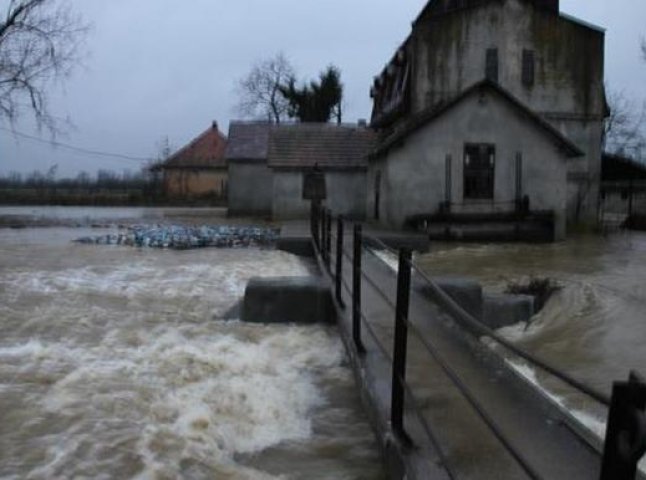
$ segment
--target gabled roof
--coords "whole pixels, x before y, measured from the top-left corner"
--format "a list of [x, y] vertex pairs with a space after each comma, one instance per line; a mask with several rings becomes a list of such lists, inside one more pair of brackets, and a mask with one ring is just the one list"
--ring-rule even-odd
[[217, 123], [213, 122], [211, 126], [188, 144], [169, 157], [159, 168], [164, 169], [191, 168], [224, 168], [226, 165], [224, 154], [227, 142], [226, 137], [218, 130]]
[[243, 122], [238, 121], [230, 123], [228, 144], [225, 155], [227, 161], [234, 160], [266, 160], [268, 156], [269, 138], [270, 131], [277, 126], [267, 122]]
[[365, 168], [367, 164], [367, 155], [375, 147], [376, 135], [372, 130], [363, 126], [326, 124], [301, 123], [302, 124], [282, 125], [278, 128], [273, 129], [269, 138], [269, 150], [268, 163], [270, 167], [287, 168], [307, 168], [312, 167], [316, 164], [322, 168], [337, 168], [342, 169]]
[[432, 108], [423, 111], [413, 116], [392, 133], [382, 140], [378, 147], [371, 153], [371, 157], [379, 156], [416, 131], [441, 117], [472, 94], [484, 91], [490, 91], [512, 105], [515, 109], [548, 137], [551, 141], [564, 150], [569, 157], [577, 157], [585, 155], [579, 148], [549, 123], [531, 110], [524, 104], [505, 89], [496, 83], [489, 80], [483, 80], [466, 89], [452, 99]]

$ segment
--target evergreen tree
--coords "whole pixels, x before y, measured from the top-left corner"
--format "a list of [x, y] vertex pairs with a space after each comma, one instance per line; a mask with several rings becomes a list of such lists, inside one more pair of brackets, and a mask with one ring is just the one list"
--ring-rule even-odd
[[295, 78], [291, 77], [288, 83], [280, 87], [280, 91], [289, 104], [288, 114], [292, 118], [296, 118], [302, 122], [327, 122], [336, 115], [337, 123], [341, 123], [341, 105], [343, 93], [340, 70], [334, 66], [330, 66], [321, 73], [318, 81], [313, 81], [301, 87], [297, 87]]

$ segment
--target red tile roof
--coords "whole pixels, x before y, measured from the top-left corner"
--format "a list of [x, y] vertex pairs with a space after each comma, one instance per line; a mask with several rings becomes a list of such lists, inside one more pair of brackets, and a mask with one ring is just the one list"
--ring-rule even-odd
[[218, 130], [217, 123], [214, 122], [213, 125], [185, 146], [179, 150], [166, 160], [161, 166], [162, 169], [189, 168], [195, 167], [202, 168], [226, 168], [225, 153], [227, 142], [227, 138]]

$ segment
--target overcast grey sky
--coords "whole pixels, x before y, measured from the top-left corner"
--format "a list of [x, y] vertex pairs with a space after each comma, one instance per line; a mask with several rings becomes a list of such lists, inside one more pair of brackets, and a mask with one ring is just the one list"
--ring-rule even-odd
[[[236, 118], [235, 84], [257, 61], [282, 51], [294, 65], [300, 78], [313, 78], [328, 64], [333, 63], [341, 68], [346, 102], [345, 120], [352, 121], [370, 116], [369, 87], [373, 76], [377, 74], [409, 32], [411, 22], [427, 0], [92, 0], [68, 0], [93, 28], [87, 39], [87, 58], [63, 88], [50, 90], [51, 112], [57, 116], [71, 119], [75, 127], [58, 140], [84, 148], [146, 158], [155, 156], [160, 139], [167, 135], [173, 146], [180, 147], [217, 120], [225, 134], [230, 119]], [[640, 61], [639, 38], [646, 35], [646, 2], [642, 0], [560, 0], [563, 12], [606, 28], [606, 79], [611, 88], [623, 91], [637, 103], [646, 98], [646, 64]], [[59, 165], [59, 176], [75, 175], [82, 170], [94, 173], [100, 168], [137, 171], [141, 165], [139, 161], [107, 158], [77, 153], [15, 137], [0, 130], [0, 172], [45, 170], [55, 164]], [[26, 119], [15, 126], [18, 131], [38, 135], [31, 122]]]

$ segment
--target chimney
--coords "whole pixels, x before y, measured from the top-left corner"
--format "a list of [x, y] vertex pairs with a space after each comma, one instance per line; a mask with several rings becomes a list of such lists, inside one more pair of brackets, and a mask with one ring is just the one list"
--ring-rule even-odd
[[358, 127], [365, 128], [367, 127], [367, 120], [365, 119], [359, 119], [357, 123], [358, 125]]
[[216, 120], [213, 120], [212, 123], [212, 129], [217, 130], [218, 130], [218, 124]]

